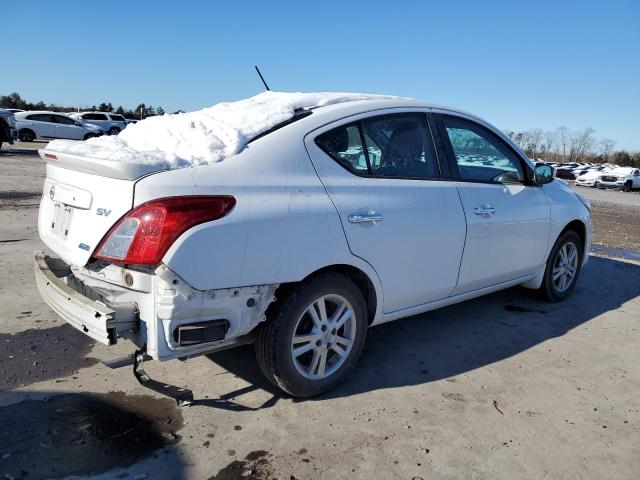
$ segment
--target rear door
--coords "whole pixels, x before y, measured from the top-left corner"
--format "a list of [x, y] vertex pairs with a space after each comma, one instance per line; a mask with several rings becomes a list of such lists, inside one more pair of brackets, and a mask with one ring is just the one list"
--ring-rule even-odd
[[307, 135], [305, 144], [320, 177], [337, 209], [352, 253], [368, 262], [376, 271], [382, 282], [384, 298], [384, 312], [388, 313], [448, 297], [455, 288], [465, 236], [465, 221], [455, 182], [444, 180], [434, 148], [430, 129], [425, 112], [406, 111], [402, 113], [383, 115], [361, 115], [326, 126]]
[[29, 123], [28, 128], [32, 129], [35, 133], [38, 138], [49, 139], [55, 138], [55, 125], [52, 120], [50, 114], [46, 114], [32, 114], [27, 116], [26, 119]]
[[550, 206], [544, 190], [527, 180], [528, 170], [524, 160], [503, 140], [487, 127], [469, 118], [451, 115], [439, 115], [441, 135], [453, 177], [457, 179], [457, 186], [465, 213], [467, 226], [467, 234], [458, 283], [454, 294], [460, 294], [524, 277], [536, 273], [544, 262], [550, 231]]

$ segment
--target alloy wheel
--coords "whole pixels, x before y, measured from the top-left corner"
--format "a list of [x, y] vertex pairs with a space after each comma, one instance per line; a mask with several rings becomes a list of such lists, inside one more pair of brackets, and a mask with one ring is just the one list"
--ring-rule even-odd
[[558, 293], [562, 293], [570, 288], [575, 278], [578, 267], [578, 260], [579, 258], [577, 246], [572, 242], [567, 242], [557, 252], [553, 267], [552, 276], [553, 284]]
[[342, 366], [351, 353], [356, 335], [357, 326], [354, 309], [344, 297], [332, 294], [319, 297], [309, 304], [297, 321], [291, 341], [291, 354], [295, 367], [300, 374], [309, 379], [318, 380], [329, 377]]

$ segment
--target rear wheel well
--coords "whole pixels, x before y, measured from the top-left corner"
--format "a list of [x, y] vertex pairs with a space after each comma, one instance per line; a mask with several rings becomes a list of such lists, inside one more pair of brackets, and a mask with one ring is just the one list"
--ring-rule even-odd
[[560, 233], [559, 237], [565, 233], [569, 231], [573, 231], [577, 233], [580, 238], [582, 243], [582, 247], [584, 248], [586, 244], [586, 228], [583, 222], [579, 220], [574, 220], [565, 226], [564, 230]]
[[337, 265], [333, 265], [322, 268], [310, 274], [300, 282], [286, 283], [280, 285], [275, 294], [277, 299], [275, 303], [270, 305], [268, 310], [282, 299], [286, 297], [290, 291], [294, 289], [299, 283], [308, 281], [317, 276], [329, 273], [339, 273], [349, 278], [356, 285], [363, 295], [367, 309], [368, 325], [372, 323], [375, 317], [377, 308], [377, 294], [374, 286], [368, 275], [359, 269], [350, 265], [342, 264]]

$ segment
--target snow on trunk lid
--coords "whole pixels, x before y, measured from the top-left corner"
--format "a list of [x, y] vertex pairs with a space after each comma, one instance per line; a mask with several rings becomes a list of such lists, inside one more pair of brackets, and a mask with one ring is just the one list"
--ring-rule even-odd
[[46, 169], [47, 176], [44, 184], [38, 219], [39, 234], [43, 242], [66, 262], [72, 265], [81, 266], [86, 264], [100, 241], [113, 225], [127, 212], [132, 208], [135, 182], [84, 173], [59, 167], [48, 163]]
[[242, 151], [249, 141], [277, 125], [294, 117], [297, 111], [356, 100], [389, 99], [399, 97], [353, 93], [289, 93], [268, 91], [247, 99], [234, 102], [223, 102], [208, 108], [193, 112], [150, 117], [129, 126], [117, 135], [92, 138], [86, 141], [52, 140], [46, 148], [46, 152], [52, 154], [58, 152], [83, 157], [88, 157], [106, 162], [136, 164], [163, 170], [219, 161]]

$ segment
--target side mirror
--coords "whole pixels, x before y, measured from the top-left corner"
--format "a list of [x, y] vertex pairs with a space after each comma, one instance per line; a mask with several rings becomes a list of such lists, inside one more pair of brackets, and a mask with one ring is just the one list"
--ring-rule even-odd
[[554, 175], [554, 170], [552, 166], [546, 165], [540, 165], [535, 168], [534, 173], [534, 178], [537, 185], [547, 184], [553, 181]]

